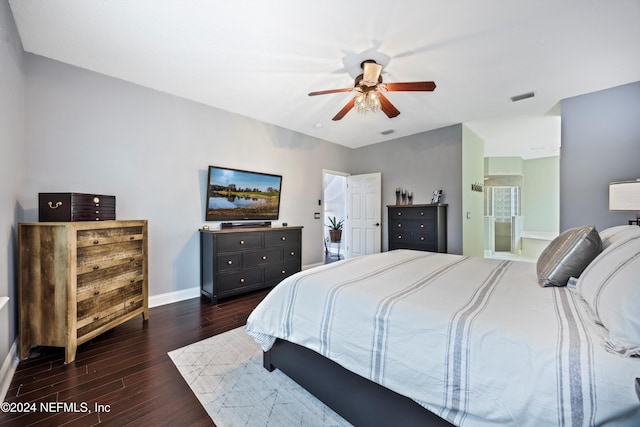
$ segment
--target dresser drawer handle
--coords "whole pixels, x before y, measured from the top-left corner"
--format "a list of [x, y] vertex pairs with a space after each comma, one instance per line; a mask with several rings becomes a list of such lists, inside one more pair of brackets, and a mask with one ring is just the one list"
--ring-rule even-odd
[[228, 265], [232, 265], [233, 263], [233, 261], [232, 260], [228, 260], [227, 263]]
[[96, 296], [100, 294], [100, 291], [94, 291], [94, 296]]
[[398, 225], [397, 223], [397, 227], [400, 227], [398, 228], [402, 227], [402, 225], [400, 222]]
[[403, 214], [401, 212], [397, 212], [397, 216], [401, 216]]
[[92, 319], [95, 321], [99, 320], [101, 318], [98, 316], [96, 316]]
[[425, 239], [425, 238], [421, 236], [420, 239], [422, 241], [426, 240]]
[[53, 202], [50, 201], [49, 200], [48, 205], [51, 209], [56, 209], [61, 206], [64, 204], [60, 201], [57, 201], [54, 206]]
[[287, 240], [286, 239], [286, 236], [282, 236], [281, 239], [283, 241]]
[[420, 228], [424, 228], [424, 224], [420, 224]]
[[246, 244], [245, 243], [245, 241], [244, 240], [240, 240], [239, 244], [242, 245]]
[[282, 274], [286, 274], [286, 270], [282, 270], [281, 273]]
[[295, 252], [293, 251], [291, 251], [290, 254], [290, 256], [295, 256]]
[[135, 279], [131, 279], [130, 282], [131, 284], [135, 283]]
[[262, 260], [267, 260], [267, 256], [262, 256], [262, 258], [261, 256]]
[[132, 257], [128, 260], [131, 262], [134, 262], [135, 260], [136, 259]]
[[424, 216], [424, 212], [422, 210], [420, 213], [421, 216]]
[[398, 239], [402, 239], [402, 235], [398, 235], [397, 237]]
[[93, 268], [93, 270], [98, 270], [99, 268], [99, 266], [98, 265], [94, 265]]
[[130, 300], [130, 305], [134, 305], [135, 303], [136, 302], [132, 300], [131, 302]]
[[240, 283], [244, 283], [245, 281], [245, 279], [244, 278], [240, 278], [239, 282], [240, 280]]
[[93, 243], [95, 245], [99, 244], [99, 240], [94, 240]]
[[131, 236], [130, 235], [129, 240], [135, 240], [135, 236]]

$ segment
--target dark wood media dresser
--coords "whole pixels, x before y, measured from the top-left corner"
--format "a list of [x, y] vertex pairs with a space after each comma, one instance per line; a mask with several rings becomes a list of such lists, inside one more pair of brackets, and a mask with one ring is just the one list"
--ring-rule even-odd
[[216, 304], [218, 299], [268, 287], [273, 287], [283, 279], [301, 270], [301, 245], [302, 227], [268, 227], [246, 228], [241, 227], [216, 230], [200, 230], [201, 278], [201, 295], [210, 299], [212, 304]]
[[443, 253], [447, 252], [447, 204], [421, 204], [419, 205], [388, 205], [388, 238], [389, 250], [400, 249], [409, 249]]

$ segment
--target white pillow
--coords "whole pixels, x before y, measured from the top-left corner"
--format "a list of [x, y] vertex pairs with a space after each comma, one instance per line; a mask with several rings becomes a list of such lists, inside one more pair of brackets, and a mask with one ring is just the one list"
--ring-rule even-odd
[[607, 350], [625, 356], [640, 356], [640, 233], [639, 233], [614, 242], [588, 265], [578, 280], [576, 289], [579, 295], [586, 300], [594, 315], [597, 322], [602, 324], [608, 331], [608, 336], [606, 342]]
[[617, 226], [611, 227], [601, 231], [599, 233], [602, 243], [602, 250], [604, 250], [614, 243], [618, 241], [625, 240], [632, 237], [636, 235], [640, 235], [640, 227], [635, 225], [621, 225]]

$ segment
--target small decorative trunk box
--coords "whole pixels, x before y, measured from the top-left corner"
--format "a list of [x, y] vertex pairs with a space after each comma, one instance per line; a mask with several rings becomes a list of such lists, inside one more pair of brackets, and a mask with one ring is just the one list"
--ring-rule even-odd
[[39, 222], [46, 222], [94, 221], [109, 220], [115, 220], [115, 213], [116, 205], [115, 196], [102, 195], [79, 193], [39, 193]]

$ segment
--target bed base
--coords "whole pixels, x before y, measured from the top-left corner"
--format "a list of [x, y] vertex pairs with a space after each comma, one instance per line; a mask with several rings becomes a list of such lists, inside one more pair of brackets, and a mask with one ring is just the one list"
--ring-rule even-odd
[[414, 401], [347, 370], [336, 363], [305, 347], [286, 341], [278, 339], [270, 350], [263, 354], [263, 366], [270, 372], [277, 368], [307, 390], [353, 425], [373, 427], [380, 426], [452, 426], [452, 424], [432, 413]]

